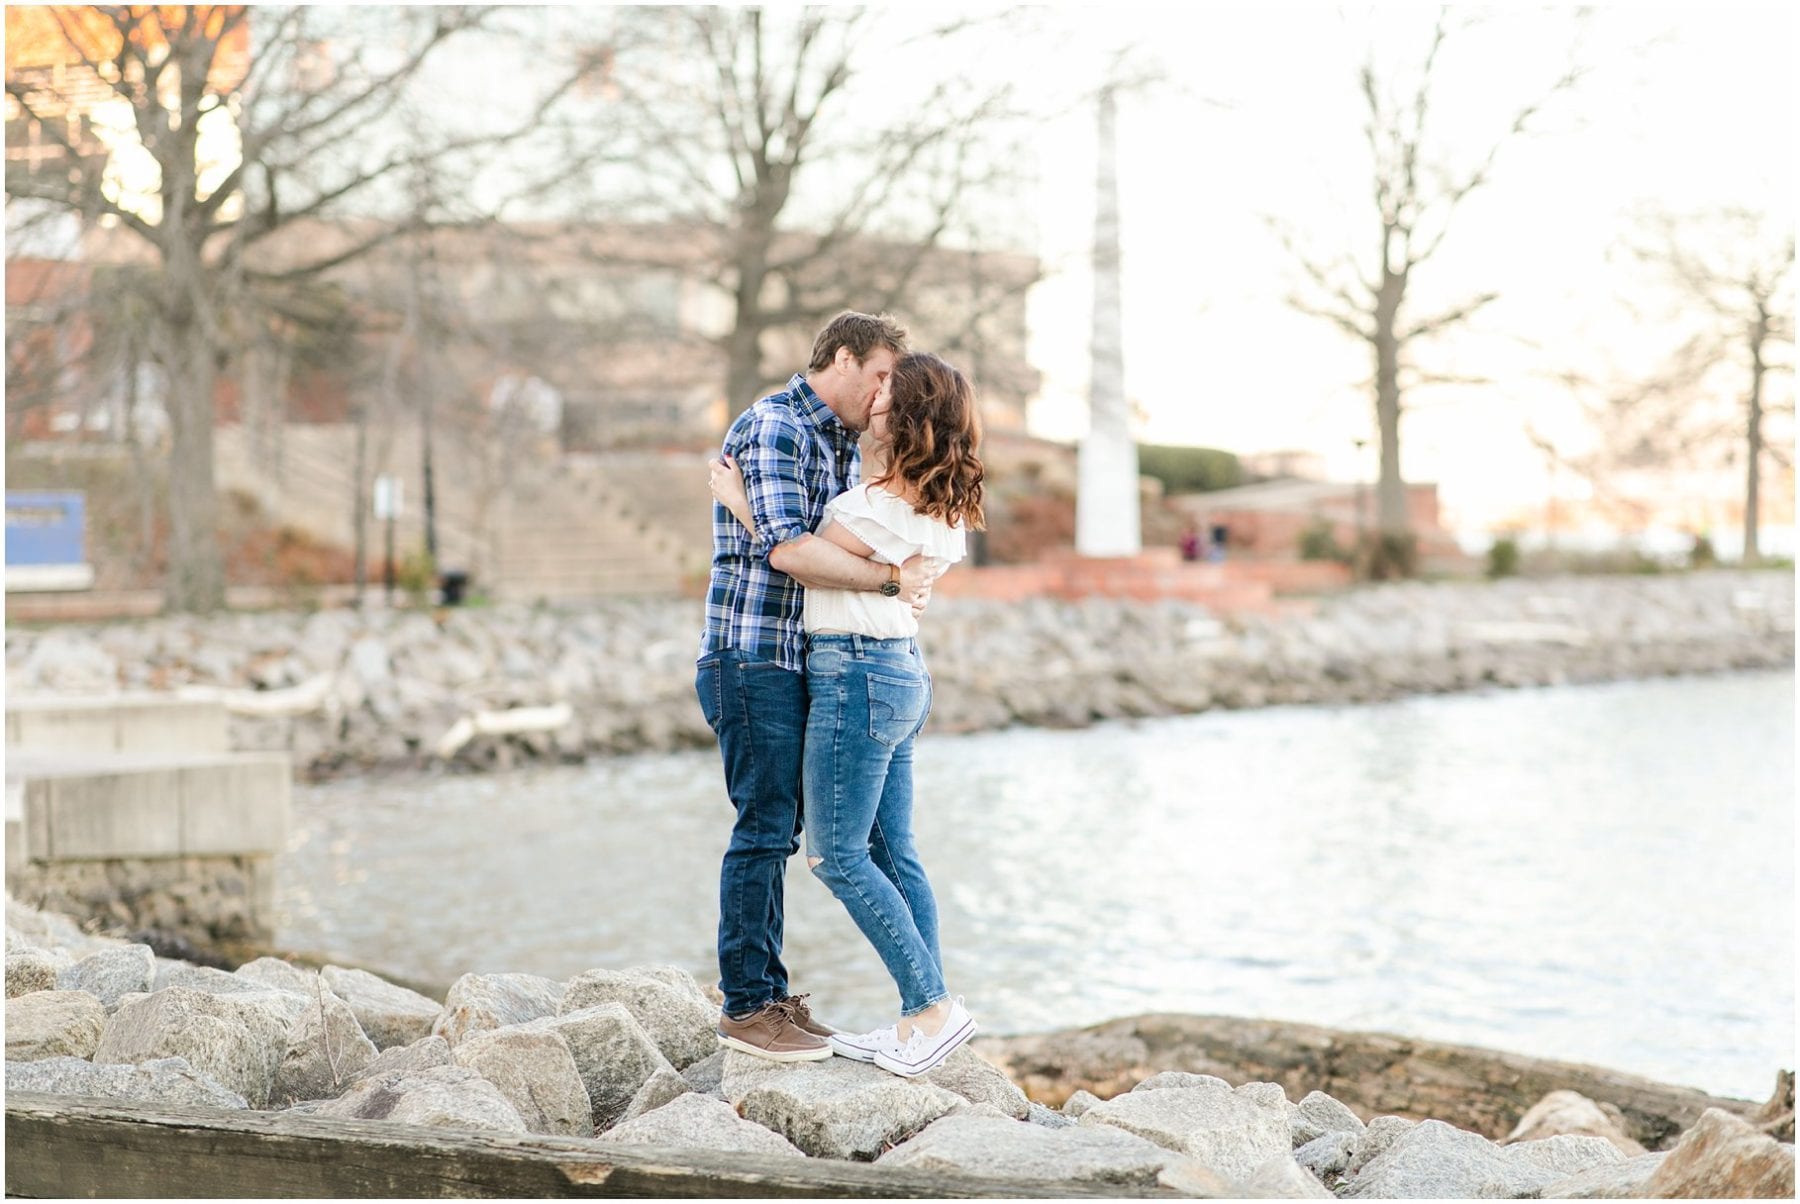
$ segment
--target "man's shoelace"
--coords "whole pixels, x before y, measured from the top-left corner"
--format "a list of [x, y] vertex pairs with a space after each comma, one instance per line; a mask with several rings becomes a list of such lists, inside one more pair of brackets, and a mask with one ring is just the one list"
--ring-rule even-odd
[[810, 1009], [804, 1002], [809, 994], [802, 994], [788, 997], [775, 1003], [775, 1008], [790, 1021], [796, 1024], [802, 1024], [805, 1020], [810, 1019]]

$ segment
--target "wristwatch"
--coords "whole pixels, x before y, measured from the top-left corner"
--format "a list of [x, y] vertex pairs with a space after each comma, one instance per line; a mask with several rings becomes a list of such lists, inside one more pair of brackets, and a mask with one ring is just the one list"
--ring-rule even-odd
[[891, 598], [899, 596], [900, 591], [900, 574], [898, 565], [890, 565], [891, 578], [882, 583], [879, 591], [882, 596]]

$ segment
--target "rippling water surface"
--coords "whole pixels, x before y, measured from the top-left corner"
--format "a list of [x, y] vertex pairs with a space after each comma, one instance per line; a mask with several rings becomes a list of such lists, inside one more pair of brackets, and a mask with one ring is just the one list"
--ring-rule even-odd
[[[1794, 674], [1779, 672], [1427, 698], [1374, 706], [1219, 713], [1060, 732], [1028, 730], [922, 739], [916, 769], [919, 844], [940, 901], [947, 977], [990, 1031], [1032, 1031], [1157, 1010], [1256, 1016], [1388, 1031], [1584, 1061], [1748, 1098], [1766, 1098], [1777, 1066], [1794, 1066]], [[663, 960], [712, 980], [717, 874], [732, 815], [714, 752], [620, 759], [496, 776], [393, 776], [296, 787], [293, 840], [282, 865], [280, 942], [441, 984], [472, 968], [567, 977], [587, 968]], [[798, 856], [789, 867], [787, 960], [795, 982], [834, 1023], [864, 1027], [886, 1019], [897, 1000], [876, 955]]]

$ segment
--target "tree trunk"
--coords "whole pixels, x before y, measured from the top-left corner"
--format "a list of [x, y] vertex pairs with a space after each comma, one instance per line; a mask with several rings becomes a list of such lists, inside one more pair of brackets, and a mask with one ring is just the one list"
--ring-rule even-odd
[[734, 419], [764, 395], [765, 381], [761, 338], [768, 324], [764, 311], [764, 294], [769, 275], [768, 267], [776, 221], [786, 196], [771, 183], [763, 185], [749, 199], [736, 240], [735, 269], [734, 325], [727, 343], [727, 413]]
[[1401, 390], [1398, 381], [1399, 339], [1395, 329], [1405, 286], [1405, 277], [1386, 270], [1374, 313], [1375, 403], [1379, 450], [1379, 469], [1377, 485], [1377, 535], [1368, 570], [1372, 577], [1383, 578], [1408, 575], [1412, 569], [1412, 542], [1405, 484], [1401, 475], [1399, 447], [1400, 441]]
[[422, 400], [421, 423], [422, 458], [422, 508], [426, 554], [431, 570], [435, 575], [439, 564], [439, 548], [437, 535], [433, 455], [433, 414], [435, 389], [428, 387]]
[[740, 276], [736, 308], [737, 318], [728, 342], [726, 398], [728, 415], [734, 419], [761, 397], [764, 381], [761, 339], [762, 329], [756, 296], [761, 290], [762, 274], [758, 272], [752, 284], [746, 276]]
[[368, 406], [367, 401], [359, 401], [355, 408], [355, 430], [354, 461], [351, 488], [352, 492], [354, 583], [355, 606], [360, 609], [364, 606], [367, 580], [367, 540], [368, 496], [367, 478]]
[[214, 469], [214, 388], [216, 371], [212, 347], [186, 299], [167, 306], [161, 319], [163, 364], [168, 377], [171, 442], [167, 488], [170, 544], [164, 583], [165, 609], [172, 613], [210, 613], [224, 606], [224, 568], [219, 539]]
[[1759, 562], [1759, 507], [1760, 461], [1762, 453], [1762, 385], [1766, 367], [1761, 353], [1768, 334], [1769, 318], [1765, 307], [1759, 303], [1757, 320], [1751, 332], [1752, 377], [1747, 419], [1747, 459], [1746, 492], [1743, 535], [1743, 564], [1753, 565]]

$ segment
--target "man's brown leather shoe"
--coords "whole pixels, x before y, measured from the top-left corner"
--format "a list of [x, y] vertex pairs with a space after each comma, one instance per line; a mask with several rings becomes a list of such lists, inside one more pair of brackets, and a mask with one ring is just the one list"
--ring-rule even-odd
[[824, 1038], [800, 1028], [794, 1021], [786, 1001], [772, 1003], [740, 1020], [721, 1013], [717, 1032], [720, 1045], [766, 1059], [781, 1062], [824, 1060], [833, 1056], [832, 1048]]

